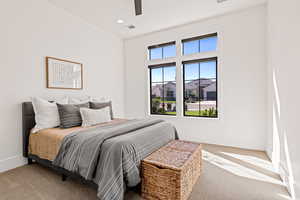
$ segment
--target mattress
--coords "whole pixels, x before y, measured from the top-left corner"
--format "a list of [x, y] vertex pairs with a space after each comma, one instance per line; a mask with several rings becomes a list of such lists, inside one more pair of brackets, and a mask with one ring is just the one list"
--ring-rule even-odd
[[[40, 158], [48, 160], [53, 161], [58, 153], [63, 139], [67, 135], [79, 130], [91, 128], [92, 127], [83, 128], [85, 127], [74, 127], [72, 128], [63, 129], [61, 128], [54, 128], [44, 129], [39, 131], [35, 133], [31, 133], [29, 139], [29, 154], [35, 155], [39, 157]], [[121, 123], [127, 120], [125, 119], [115, 119], [109, 122], [105, 123], [103, 123], [96, 126], [107, 126]]]

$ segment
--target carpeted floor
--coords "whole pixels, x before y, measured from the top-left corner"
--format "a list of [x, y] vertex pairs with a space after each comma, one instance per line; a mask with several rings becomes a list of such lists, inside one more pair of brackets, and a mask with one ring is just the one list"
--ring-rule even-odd
[[[278, 175], [273, 172], [271, 165], [264, 152], [246, 150], [235, 148], [226, 147], [214, 145], [204, 145], [203, 154], [204, 163], [203, 166], [203, 173], [196, 184], [190, 197], [190, 200], [286, 200], [290, 198]], [[37, 164], [33, 164], [17, 168], [0, 174], [0, 199], [3, 200], [96, 200], [96, 190], [75, 180], [69, 180], [65, 182], [61, 182], [61, 177], [52, 171]], [[137, 191], [128, 190], [124, 199], [129, 200], [140, 200], [141, 198]]]

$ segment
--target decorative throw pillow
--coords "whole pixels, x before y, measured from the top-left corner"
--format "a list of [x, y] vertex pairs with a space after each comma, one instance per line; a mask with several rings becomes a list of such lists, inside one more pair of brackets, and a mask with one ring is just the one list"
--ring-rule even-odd
[[81, 126], [82, 122], [82, 119], [80, 113], [80, 108], [89, 108], [89, 103], [85, 103], [81, 104], [57, 104], [60, 121], [60, 127], [63, 128], [69, 128], [77, 126]]
[[[33, 106], [33, 107], [35, 114], [35, 120], [36, 124], [32, 131], [34, 133], [40, 130], [50, 128], [58, 127], [60, 124], [60, 120], [57, 106], [55, 102], [50, 102], [46, 100], [37, 97], [33, 97], [31, 98]], [[58, 103], [67, 103], [68, 99], [63, 99]]]
[[93, 109], [101, 109], [107, 107], [109, 107], [110, 111], [111, 119], [113, 119], [113, 116], [112, 103], [113, 102], [109, 101], [107, 102], [90, 102], [90, 108]]
[[82, 127], [86, 127], [95, 125], [111, 121], [110, 107], [105, 107], [101, 109], [94, 109], [84, 108], [80, 108], [80, 111], [82, 119]]

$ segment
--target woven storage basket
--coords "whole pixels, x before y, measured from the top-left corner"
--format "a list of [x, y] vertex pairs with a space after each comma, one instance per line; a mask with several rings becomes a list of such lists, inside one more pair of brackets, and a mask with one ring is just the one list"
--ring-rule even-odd
[[184, 200], [188, 199], [193, 187], [200, 175], [201, 171], [202, 158], [201, 149], [201, 145], [197, 143], [177, 140], [173, 140], [165, 146], [156, 151], [142, 161], [141, 169], [142, 171], [142, 198], [150, 200]]

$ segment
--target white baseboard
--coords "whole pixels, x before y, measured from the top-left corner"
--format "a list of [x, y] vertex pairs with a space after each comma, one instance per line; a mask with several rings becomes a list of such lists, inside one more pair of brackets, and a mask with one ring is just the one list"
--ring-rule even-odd
[[0, 161], [0, 173], [8, 170], [13, 169], [17, 167], [25, 165], [27, 162], [27, 160], [21, 155], [16, 156], [11, 157], [1, 160]]

